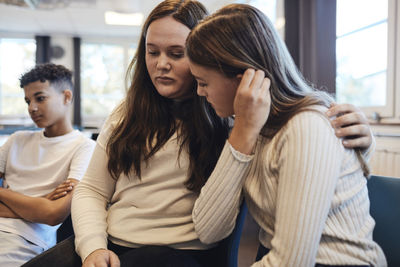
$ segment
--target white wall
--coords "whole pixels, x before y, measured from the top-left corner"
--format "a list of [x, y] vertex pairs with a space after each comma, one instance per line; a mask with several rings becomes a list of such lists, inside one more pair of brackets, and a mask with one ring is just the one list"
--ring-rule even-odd
[[375, 152], [372, 157], [370, 163], [371, 169], [371, 173], [374, 174], [387, 176], [400, 177], [400, 126], [396, 125], [371, 125], [372, 129], [374, 133], [376, 140], [376, 148]]

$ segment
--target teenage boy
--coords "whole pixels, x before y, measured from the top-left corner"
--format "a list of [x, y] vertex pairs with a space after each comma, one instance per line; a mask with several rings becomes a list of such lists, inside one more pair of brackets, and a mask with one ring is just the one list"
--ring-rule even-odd
[[56, 231], [59, 225], [70, 213], [70, 207], [72, 194], [70, 181], [78, 181], [83, 177], [95, 146], [95, 142], [78, 131], [73, 129], [69, 115], [73, 96], [72, 72], [60, 65], [42, 63], [20, 77], [20, 85], [24, 92], [29, 114], [36, 125], [44, 130], [38, 131], [19, 131], [12, 134], [0, 149], [0, 175], [4, 180], [3, 188], [0, 189], [0, 266], [18, 266], [56, 244]]

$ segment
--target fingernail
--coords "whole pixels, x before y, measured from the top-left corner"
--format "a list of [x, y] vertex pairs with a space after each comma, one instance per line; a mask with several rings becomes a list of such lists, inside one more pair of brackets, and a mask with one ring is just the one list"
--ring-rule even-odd
[[335, 131], [337, 135], [340, 135], [342, 131], [339, 129], [338, 129]]
[[347, 140], [343, 140], [343, 145], [348, 145], [348, 141]]

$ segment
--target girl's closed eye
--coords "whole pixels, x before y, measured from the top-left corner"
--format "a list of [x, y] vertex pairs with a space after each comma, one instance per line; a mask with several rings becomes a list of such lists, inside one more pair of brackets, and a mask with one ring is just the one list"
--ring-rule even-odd
[[172, 52], [170, 53], [171, 57], [176, 58], [183, 58], [184, 56], [184, 52]]
[[154, 56], [158, 54], [158, 52], [157, 51], [149, 50], [146, 52], [150, 55]]
[[206, 87], [207, 85], [207, 84], [203, 82], [197, 81], [198, 88], [199, 87]]

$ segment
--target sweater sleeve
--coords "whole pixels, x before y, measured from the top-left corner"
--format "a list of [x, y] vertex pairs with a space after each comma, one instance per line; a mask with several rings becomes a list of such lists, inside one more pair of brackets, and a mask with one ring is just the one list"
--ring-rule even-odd
[[74, 191], [71, 209], [75, 236], [75, 242], [76, 250], [83, 262], [88, 255], [97, 249], [103, 248], [107, 249], [107, 206], [114, 192], [116, 181], [110, 175], [107, 169], [108, 157], [106, 153], [105, 146], [110, 127], [105, 127], [100, 134], [87, 170], [83, 178]]
[[238, 214], [241, 200], [241, 191], [252, 157], [241, 153], [237, 151], [227, 141], [214, 170], [206, 183], [202, 189], [199, 198], [196, 200], [192, 214], [196, 232], [203, 243], [210, 244], [218, 241], [229, 235], [232, 231], [235, 225], [235, 220]]
[[292, 118], [284, 128], [280, 142], [282, 142], [282, 148], [279, 159], [279, 171], [274, 232], [271, 242], [272, 247], [269, 253], [252, 267], [267, 266], [314, 266], [320, 239], [333, 197], [340, 170], [341, 158], [344, 150], [339, 140], [335, 136], [327, 119], [321, 114], [312, 111], [301, 113]]

